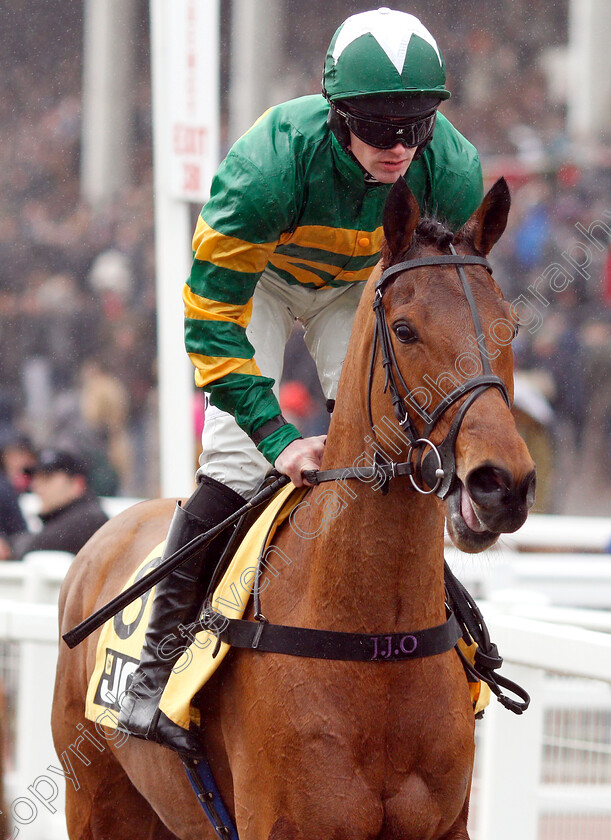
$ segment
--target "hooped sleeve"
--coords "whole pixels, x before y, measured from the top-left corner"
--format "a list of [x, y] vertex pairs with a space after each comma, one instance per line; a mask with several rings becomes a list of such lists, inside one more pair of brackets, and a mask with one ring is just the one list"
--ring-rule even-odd
[[[261, 172], [247, 159], [230, 153], [215, 176], [211, 197], [200, 215], [193, 240], [193, 261], [191, 273], [183, 291], [185, 310], [185, 346], [195, 369], [195, 383], [209, 392], [212, 404], [232, 414], [241, 428], [252, 438], [263, 455], [273, 464], [279, 453], [292, 441], [300, 437], [298, 430], [290, 424], [265, 425], [282, 414], [272, 390], [273, 381], [261, 374], [254, 357], [254, 349], [246, 335], [246, 328], [250, 320], [254, 290], [286, 224], [279, 204], [269, 192]], [[255, 434], [263, 427], [272, 431], [262, 437]]]

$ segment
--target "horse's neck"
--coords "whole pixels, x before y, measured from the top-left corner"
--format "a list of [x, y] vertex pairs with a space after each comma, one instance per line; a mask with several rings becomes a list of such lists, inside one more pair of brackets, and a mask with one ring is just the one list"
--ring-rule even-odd
[[[420, 628], [441, 623], [445, 620], [443, 578], [443, 518], [438, 505], [430, 496], [423, 496], [414, 491], [407, 477], [391, 480], [388, 494], [384, 495], [375, 483], [366, 484], [356, 478], [322, 484], [312, 492], [308, 509], [310, 534], [316, 534], [307, 551], [309, 609], [324, 613], [327, 627], [330, 616], [336, 629], [373, 632]], [[365, 439], [372, 434], [369, 426], [350, 403], [339, 401], [327, 441], [323, 468], [349, 467], [361, 460], [369, 445]]]

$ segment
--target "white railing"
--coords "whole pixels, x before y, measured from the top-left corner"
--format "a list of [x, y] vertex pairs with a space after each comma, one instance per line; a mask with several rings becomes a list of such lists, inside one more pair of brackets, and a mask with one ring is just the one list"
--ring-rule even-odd
[[519, 551], [590, 552], [611, 552], [611, 518], [599, 517], [561, 516], [541, 514], [532, 514], [516, 533], [504, 535], [501, 539], [501, 544], [507, 548]]
[[[526, 687], [532, 697], [531, 707], [523, 716], [515, 717], [493, 700], [478, 728], [478, 766], [473, 797], [473, 811], [476, 820], [471, 829], [473, 840], [538, 839], [541, 820], [552, 815], [558, 819], [586, 814], [608, 819], [607, 829], [611, 832], [611, 772], [607, 784], [541, 782], [545, 742], [545, 713], [551, 709], [582, 708], [604, 710], [607, 740], [598, 744], [581, 744], [579, 748], [611, 752], [608, 737], [611, 725], [611, 635], [510, 616], [484, 605], [488, 626], [506, 662], [503, 673]], [[63, 782], [48, 768], [61, 766], [53, 750], [49, 726], [57, 642], [57, 609], [51, 605], [0, 602], [0, 639], [20, 645], [19, 676], [16, 703], [16, 748], [13, 768], [7, 779], [7, 804], [21, 836], [26, 840], [66, 840], [63, 813]], [[586, 694], [582, 682], [555, 681], [547, 676], [552, 671], [594, 681]], [[33, 790], [49, 801], [45, 805]]]
[[588, 553], [558, 553], [510, 552], [506, 550], [490, 550], [481, 556], [464, 555], [453, 548], [446, 548], [445, 555], [453, 571], [476, 597], [490, 598], [491, 594], [499, 590], [508, 589], [542, 593], [551, 604], [604, 609], [611, 606], [611, 555]]
[[[594, 816], [603, 827], [600, 838], [611, 836], [611, 635], [577, 627], [540, 622], [500, 613], [484, 605], [484, 612], [491, 635], [505, 660], [503, 674], [527, 688], [531, 696], [531, 705], [524, 715], [517, 717], [509, 713], [494, 701], [486, 711], [481, 738], [482, 743], [478, 761], [478, 782], [476, 790], [476, 822], [472, 837], [481, 840], [493, 837], [497, 840], [536, 840], [540, 835], [540, 825], [545, 818]], [[598, 742], [566, 737], [558, 741], [559, 747], [577, 749], [582, 753], [601, 754], [607, 758], [607, 774], [595, 784], [567, 781], [546, 782], [542, 769], [546, 742], [545, 711], [561, 707], [602, 712], [602, 730]], [[547, 676], [550, 672], [593, 682], [574, 681], [561, 683]]]
[[11, 680], [16, 695], [12, 699], [14, 743], [4, 776], [5, 788], [5, 804], [13, 829], [11, 837], [26, 840], [67, 840], [64, 813], [65, 785], [60, 772], [53, 772], [53, 767], [61, 772], [61, 765], [56, 757], [51, 735], [50, 722], [58, 645], [58, 627], [57, 606], [49, 604], [19, 603], [12, 601], [0, 601], [0, 640], [6, 652], [13, 645], [18, 647], [16, 657], [18, 668], [17, 680]]
[[56, 605], [58, 601], [59, 590], [70, 564], [73, 559], [73, 555], [67, 552], [40, 551], [31, 553], [25, 556], [22, 561], [0, 563], [0, 600], [19, 601]]
[[[517, 718], [493, 700], [477, 730], [478, 744], [471, 825], [472, 840], [514, 840], [609, 840], [611, 831], [611, 611], [577, 609], [575, 605], [609, 606], [611, 556], [592, 552], [606, 550], [611, 529], [610, 520], [578, 520], [578, 526], [553, 517], [541, 517], [521, 546], [493, 548], [484, 558], [447, 553], [452, 566], [473, 593], [490, 598], [482, 604], [493, 639], [505, 660], [503, 674], [523, 685], [532, 695], [531, 709]], [[6, 774], [6, 804], [22, 840], [67, 840], [63, 814], [63, 781], [47, 769], [61, 766], [52, 747], [49, 723], [57, 648], [57, 593], [72, 557], [43, 552], [26, 557], [22, 563], [0, 563], [0, 673], [14, 694], [11, 705], [15, 740]], [[567, 549], [566, 533], [571, 533], [573, 554], [532, 554], [536, 542], [548, 549]], [[598, 716], [595, 733], [575, 723], [574, 715]], [[604, 767], [593, 782], [584, 763], [597, 757]], [[562, 716], [559, 733], [550, 733], [551, 715]], [[574, 827], [589, 824], [588, 834]], [[564, 674], [568, 681], [549, 674]]]
[[74, 556], [64, 552], [34, 552], [25, 556], [22, 562], [0, 564], [0, 671], [9, 714], [4, 722], [11, 747], [5, 761], [5, 802], [13, 828], [12, 837], [24, 840], [67, 840], [64, 813], [65, 784], [60, 773], [61, 765], [56, 756], [51, 737], [50, 722], [58, 647], [58, 592]]

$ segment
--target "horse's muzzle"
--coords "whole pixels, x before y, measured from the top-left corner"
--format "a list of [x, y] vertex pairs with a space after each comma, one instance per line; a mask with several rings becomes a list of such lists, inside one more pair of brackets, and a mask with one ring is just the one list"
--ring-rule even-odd
[[476, 553], [490, 547], [498, 538], [500, 534], [514, 532], [524, 524], [529, 510], [534, 502], [535, 484], [535, 471], [533, 470], [523, 479], [515, 482], [504, 469], [485, 464], [474, 469], [467, 475], [465, 484], [456, 479], [446, 499], [448, 531], [455, 545], [464, 552]]
[[489, 464], [485, 464], [470, 471], [465, 480], [465, 487], [478, 520], [488, 530], [499, 533], [512, 533], [522, 526], [535, 499], [536, 474], [534, 469], [521, 479], [516, 481], [505, 468]]

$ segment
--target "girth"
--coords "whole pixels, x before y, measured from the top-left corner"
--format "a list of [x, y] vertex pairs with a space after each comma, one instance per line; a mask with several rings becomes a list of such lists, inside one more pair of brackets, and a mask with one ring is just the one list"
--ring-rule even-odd
[[[304, 478], [311, 484], [354, 478], [370, 482], [375, 476], [383, 479], [383, 492], [392, 478], [406, 475], [419, 493], [436, 493], [442, 500], [449, 493], [455, 478], [455, 442], [466, 412], [477, 398], [491, 386], [500, 390], [508, 406], [510, 402], [505, 383], [492, 373], [488, 359], [482, 352], [478, 341], [482, 333], [480, 319], [463, 265], [482, 265], [491, 272], [490, 264], [481, 256], [458, 256], [451, 244], [451, 255], [410, 260], [388, 268], [377, 281], [373, 306], [376, 320], [370, 365], [367, 400], [371, 429], [375, 432], [371, 409], [371, 392], [375, 359], [380, 346], [385, 375], [385, 390], [389, 388], [396, 418], [409, 443], [407, 460], [399, 463], [381, 459], [378, 451], [372, 467], [350, 467], [321, 471], [304, 471]], [[469, 594], [445, 565], [447, 621], [442, 625], [412, 632], [380, 634], [350, 633], [271, 624], [261, 612], [260, 592], [263, 552], [260, 553], [253, 591], [255, 621], [228, 618], [213, 610], [208, 601], [201, 623], [217, 636], [216, 654], [222, 641], [235, 647], [254, 651], [333, 660], [380, 662], [398, 662], [435, 655], [451, 650], [462, 636], [469, 645], [473, 639], [478, 645], [473, 667], [457, 649], [469, 677], [486, 681], [502, 705], [520, 715], [529, 705], [529, 695], [519, 686], [494, 672], [503, 664], [496, 647], [490, 640], [484, 620]], [[426, 418], [423, 436], [419, 435], [407, 409], [408, 405], [423, 415], [402, 376], [396, 359], [382, 301], [387, 284], [397, 274], [410, 269], [429, 265], [454, 265], [459, 273], [476, 332], [483, 373], [452, 390]], [[219, 838], [237, 838], [235, 827], [228, 815], [206, 759], [201, 762], [183, 760], [190, 780]], [[466, 394], [467, 398], [460, 407], [443, 442], [437, 446], [428, 439], [438, 420], [450, 406]], [[503, 694], [503, 687], [517, 695], [518, 700]], [[421, 486], [423, 481], [429, 486], [428, 491]], [[398, 383], [405, 392], [402, 398]]]
[[449, 651], [455, 646], [462, 635], [462, 630], [452, 612], [444, 624], [422, 630], [396, 633], [364, 634], [304, 628], [270, 623], [263, 618], [257, 622], [228, 618], [218, 613], [211, 615], [208, 610], [204, 618], [205, 625], [220, 628], [214, 630], [219, 641], [236, 647], [295, 656], [331, 660], [382, 662], [396, 662], [432, 656]]

